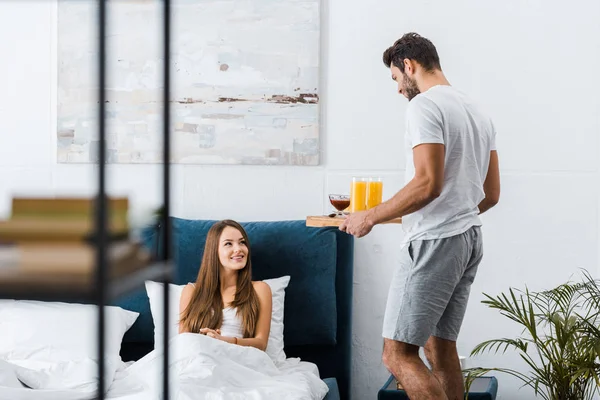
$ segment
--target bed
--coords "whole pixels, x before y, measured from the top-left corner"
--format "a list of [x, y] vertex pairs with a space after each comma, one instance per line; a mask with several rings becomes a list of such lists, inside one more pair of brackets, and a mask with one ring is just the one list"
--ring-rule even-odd
[[[207, 232], [215, 221], [172, 218], [175, 276], [170, 287], [170, 372], [175, 381], [171, 388], [177, 390], [178, 398], [191, 400], [220, 398], [233, 399], [315, 399], [336, 400], [350, 398], [352, 277], [353, 273], [353, 238], [334, 228], [310, 228], [302, 221], [242, 222], [251, 242], [254, 279], [267, 281], [273, 292], [273, 311], [269, 343], [265, 352], [252, 348], [233, 345], [200, 335], [177, 333], [176, 312], [182, 287], [196, 278]], [[94, 398], [97, 381], [97, 356], [95, 343], [97, 308], [91, 305], [3, 300], [0, 307], [0, 397], [15, 400], [85, 400]], [[107, 306], [106, 377], [107, 397], [112, 400], [148, 400], [161, 390], [163, 317], [162, 310], [162, 283], [147, 281], [145, 286]], [[161, 256], [162, 228], [149, 227], [141, 233], [141, 239], [154, 255]]]
[[[333, 228], [316, 228], [306, 227], [305, 221], [246, 222], [242, 223], [248, 234], [251, 244], [254, 279], [261, 280], [290, 276], [289, 284], [285, 290], [283, 333], [284, 350], [287, 358], [298, 358], [316, 365], [320, 376], [329, 387], [326, 400], [349, 399], [351, 380], [351, 318], [353, 263], [353, 237]], [[183, 284], [195, 280], [202, 256], [204, 240], [210, 227], [215, 221], [172, 218], [175, 269], [174, 284]], [[139, 318], [124, 337], [121, 352], [124, 361], [138, 360], [152, 350], [154, 345], [154, 327], [147, 292], [141, 291], [117, 302], [120, 307], [141, 313]], [[160, 229], [147, 229], [142, 239], [156, 254], [160, 253]]]

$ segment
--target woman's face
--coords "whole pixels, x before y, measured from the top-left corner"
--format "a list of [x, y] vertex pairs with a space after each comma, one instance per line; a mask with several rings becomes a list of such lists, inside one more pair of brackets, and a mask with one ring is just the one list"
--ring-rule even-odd
[[228, 226], [226, 226], [222, 232], [219, 241], [219, 259], [223, 267], [228, 270], [241, 270], [246, 266], [247, 260], [248, 249], [244, 238], [240, 231], [235, 228]]

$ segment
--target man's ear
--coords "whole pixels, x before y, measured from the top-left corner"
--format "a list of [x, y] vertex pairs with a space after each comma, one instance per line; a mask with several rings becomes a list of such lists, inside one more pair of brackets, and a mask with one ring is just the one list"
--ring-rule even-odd
[[405, 74], [410, 76], [415, 74], [416, 70], [416, 63], [412, 60], [406, 58], [403, 60], [404, 64], [404, 72]]

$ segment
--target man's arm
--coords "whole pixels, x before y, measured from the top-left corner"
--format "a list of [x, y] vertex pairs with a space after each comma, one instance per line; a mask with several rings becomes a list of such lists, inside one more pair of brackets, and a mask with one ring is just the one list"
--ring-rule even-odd
[[490, 161], [488, 170], [484, 184], [485, 197], [478, 206], [480, 214], [482, 214], [497, 204], [500, 196], [500, 184], [499, 163], [497, 151], [493, 150], [490, 154]]
[[368, 218], [373, 225], [379, 224], [395, 218], [404, 216], [420, 209], [427, 205], [440, 195], [443, 187], [444, 177], [445, 145], [436, 143], [428, 143], [416, 146], [413, 150], [413, 156], [415, 168], [415, 176], [408, 184], [390, 199], [376, 207], [368, 211]]

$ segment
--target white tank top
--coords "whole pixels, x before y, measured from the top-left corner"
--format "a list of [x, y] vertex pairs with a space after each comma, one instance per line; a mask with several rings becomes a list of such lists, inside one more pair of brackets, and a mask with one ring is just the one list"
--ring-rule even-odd
[[[235, 308], [227, 307], [223, 309], [223, 317], [222, 324], [220, 328], [222, 336], [234, 337], [239, 338], [243, 338], [243, 333], [242, 320], [237, 314], [237, 309]], [[191, 284], [195, 287], [194, 283]]]
[[234, 308], [228, 307], [223, 310], [223, 321], [220, 329], [222, 336], [226, 336], [239, 338], [243, 338], [243, 334], [242, 321], [240, 317], [236, 313], [237, 310]]

